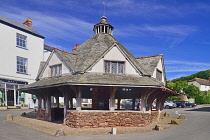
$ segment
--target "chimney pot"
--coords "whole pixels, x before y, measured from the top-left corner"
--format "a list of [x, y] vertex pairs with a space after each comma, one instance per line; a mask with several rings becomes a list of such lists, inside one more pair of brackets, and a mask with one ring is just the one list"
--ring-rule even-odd
[[72, 51], [76, 50], [80, 45], [81, 44], [77, 44], [73, 46]]
[[25, 25], [31, 28], [32, 28], [32, 20], [29, 18], [28, 18], [22, 23]]

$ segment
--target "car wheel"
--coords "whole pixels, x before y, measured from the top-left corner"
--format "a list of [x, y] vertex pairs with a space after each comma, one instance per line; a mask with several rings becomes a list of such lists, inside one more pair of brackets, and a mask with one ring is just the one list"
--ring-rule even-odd
[[165, 109], [169, 109], [169, 106], [167, 105], [166, 104]]
[[192, 105], [188, 106], [191, 108], [192, 108]]

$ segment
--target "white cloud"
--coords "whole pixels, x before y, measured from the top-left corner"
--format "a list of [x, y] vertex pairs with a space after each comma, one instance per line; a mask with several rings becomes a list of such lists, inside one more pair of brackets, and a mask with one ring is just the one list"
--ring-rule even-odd
[[197, 72], [205, 70], [210, 69], [210, 63], [193, 62], [186, 61], [185, 61], [167, 60], [169, 61], [165, 61], [165, 64], [166, 72], [170, 73], [179, 72]]
[[32, 18], [33, 24], [33, 28], [40, 33], [46, 37], [46, 39], [54, 39], [73, 40], [80, 40], [80, 41], [85, 39], [90, 35], [92, 31], [91, 30], [94, 24], [86, 22], [75, 17], [69, 16], [67, 16], [57, 17], [53, 15], [47, 15], [43, 13], [38, 11], [26, 10], [7, 6], [6, 9], [0, 9], [0, 12], [6, 17], [21, 23], [22, 22], [28, 17]]

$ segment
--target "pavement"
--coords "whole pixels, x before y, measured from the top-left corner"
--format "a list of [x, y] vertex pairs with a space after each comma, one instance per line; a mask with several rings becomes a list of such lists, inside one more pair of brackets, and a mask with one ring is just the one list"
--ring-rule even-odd
[[94, 139], [107, 140], [111, 139], [116, 140], [128, 140], [126, 139], [133, 140], [139, 139], [144, 140], [149, 140], [153, 139], [158, 140], [209, 140], [210, 138], [210, 132], [209, 134], [210, 126], [210, 120], [209, 122], [210, 114], [210, 106], [199, 106], [201, 107], [191, 108], [182, 108], [168, 109], [163, 111], [169, 112], [172, 116], [178, 116], [178, 114], [185, 114], [186, 116], [186, 121], [180, 125], [165, 130], [153, 132], [133, 134], [119, 135], [102, 135], [80, 136], [65, 136], [57, 137], [53, 136], [40, 132], [11, 123], [6, 121], [6, 115], [9, 114], [18, 115], [22, 114], [23, 111], [0, 111], [0, 140], [24, 140], [28, 139], [33, 140], [37, 139], [40, 140], [67, 140], [71, 139], [76, 140], [90, 140]]

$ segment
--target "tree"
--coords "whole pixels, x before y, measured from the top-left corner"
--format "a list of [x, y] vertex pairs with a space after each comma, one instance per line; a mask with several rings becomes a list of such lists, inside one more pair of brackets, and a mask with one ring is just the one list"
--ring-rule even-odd
[[175, 82], [168, 82], [167, 86], [173, 90], [174, 90], [182, 94], [184, 94], [188, 96], [188, 98], [194, 98], [200, 94], [200, 92], [199, 88], [192, 84], [190, 85], [188, 85], [187, 81], [177, 81]]
[[199, 88], [192, 84], [188, 85], [184, 90], [185, 94], [186, 93], [188, 97], [189, 98], [194, 98], [200, 94], [200, 92]]

